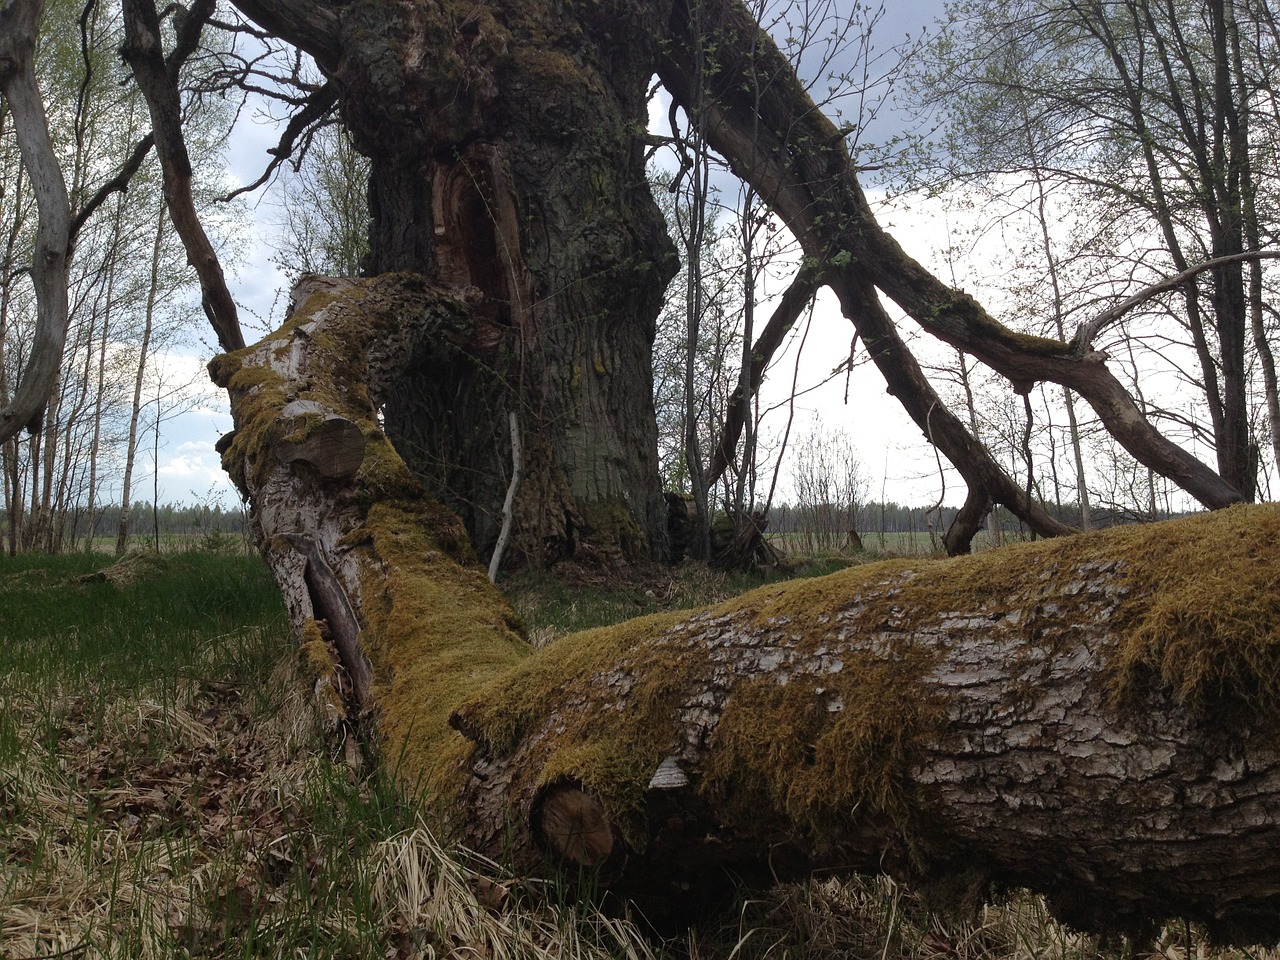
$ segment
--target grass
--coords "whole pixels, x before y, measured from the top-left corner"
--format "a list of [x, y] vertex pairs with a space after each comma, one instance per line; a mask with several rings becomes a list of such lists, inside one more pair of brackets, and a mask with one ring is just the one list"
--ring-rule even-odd
[[[418, 806], [381, 775], [323, 741], [308, 691], [295, 674], [293, 642], [278, 595], [260, 559], [233, 553], [187, 552], [139, 559], [102, 577], [102, 557], [0, 558], [0, 960], [69, 957], [98, 958], [597, 958], [721, 960], [943, 960], [1088, 960], [1102, 947], [1052, 922], [1039, 899], [1022, 895], [961, 920], [942, 917], [886, 878], [825, 878], [744, 895], [736, 909], [672, 943], [652, 943], [628, 921], [576, 902], [570, 886], [519, 876], [436, 841]], [[508, 586], [536, 636], [549, 643], [560, 632], [667, 608], [709, 602], [764, 582], [758, 576], [717, 574], [689, 565], [606, 581], [581, 570], [561, 578], [523, 575]], [[1229, 955], [1208, 950], [1194, 931], [1174, 926], [1145, 955], [1176, 960]], [[799, 572], [820, 573], [849, 560], [836, 558]]]
[[266, 958], [648, 956], [650, 948], [624, 923], [551, 908], [535, 884], [521, 884], [435, 841], [415, 804], [379, 773], [328, 752], [305, 686], [296, 681], [291, 637], [281, 603], [264, 565], [256, 557], [191, 552], [135, 560], [129, 577], [94, 577], [102, 561], [82, 556], [0, 559], [0, 958]]

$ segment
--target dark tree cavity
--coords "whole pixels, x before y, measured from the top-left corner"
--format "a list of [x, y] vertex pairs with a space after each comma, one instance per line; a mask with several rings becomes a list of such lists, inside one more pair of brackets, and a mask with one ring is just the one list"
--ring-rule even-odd
[[647, 122], [646, 96], [665, 19], [663, 7], [618, 1], [586, 7], [545, 3], [354, 5], [288, 29], [292, 14], [271, 4], [246, 5], [246, 12], [311, 52], [342, 88], [342, 116], [372, 163], [370, 201], [373, 220], [367, 274], [406, 271], [430, 277], [468, 302], [470, 325], [455, 338], [426, 345], [384, 399], [387, 430], [427, 488], [463, 518], [481, 553], [488, 554], [497, 538], [509, 472], [508, 415], [517, 414], [525, 458], [511, 554], [534, 563], [550, 562], [581, 549], [638, 558], [664, 554], [665, 506], [658, 477], [650, 349], [665, 286], [676, 269], [675, 255], [647, 186], [640, 132]]

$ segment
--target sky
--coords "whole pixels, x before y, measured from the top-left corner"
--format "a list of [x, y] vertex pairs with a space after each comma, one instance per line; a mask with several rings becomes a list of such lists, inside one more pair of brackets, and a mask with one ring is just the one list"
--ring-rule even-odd
[[[940, 477], [933, 451], [898, 404], [885, 394], [883, 381], [873, 367], [861, 366], [850, 377], [838, 376], [822, 387], [808, 391], [795, 402], [792, 437], [816, 426], [827, 433], [843, 432], [853, 444], [871, 497], [928, 505], [940, 500], [958, 505], [965, 490], [954, 475]], [[221, 466], [214, 445], [232, 425], [224, 394], [207, 381], [201, 370], [213, 352], [206, 346], [166, 357], [166, 362], [191, 376], [199, 395], [193, 407], [162, 425], [158, 472], [159, 502], [220, 503], [225, 509], [239, 502]], [[242, 253], [229, 267], [229, 283], [240, 309], [247, 340], [257, 339], [278, 319], [290, 278], [273, 263], [269, 224], [275, 217], [270, 194], [249, 197], [251, 229], [239, 238]], [[794, 372], [802, 390], [828, 378], [833, 368], [849, 355], [851, 328], [825, 293], [814, 311], [797, 373], [793, 353], [780, 357], [760, 396], [765, 406], [786, 402]], [[245, 111], [228, 143], [226, 166], [229, 178], [239, 185], [257, 180], [279, 135], [278, 124], [251, 110]], [[909, 37], [917, 37], [941, 12], [939, 0], [900, 0], [885, 8], [871, 39], [875, 50], [893, 58], [889, 48]], [[883, 215], [906, 251], [926, 263], [945, 242], [946, 232], [928, 210], [898, 211]], [[868, 139], [888, 138], [903, 122], [901, 115], [887, 107], [867, 126]], [[655, 125], [665, 122], [666, 105], [656, 101], [651, 108]], [[134, 499], [151, 499], [152, 489], [134, 490]], [[785, 500], [788, 489], [785, 476], [779, 491]], [[783, 415], [778, 413], [770, 422], [781, 425]]]

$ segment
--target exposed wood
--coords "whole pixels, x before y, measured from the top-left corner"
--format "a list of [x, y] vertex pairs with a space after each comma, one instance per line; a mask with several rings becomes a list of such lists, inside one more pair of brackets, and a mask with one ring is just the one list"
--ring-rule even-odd
[[327, 623], [329, 636], [338, 651], [342, 665], [350, 678], [356, 707], [361, 710], [371, 709], [370, 694], [372, 686], [371, 667], [360, 640], [360, 625], [344, 587], [324, 557], [315, 540], [299, 535], [286, 535], [285, 539], [306, 559], [305, 579], [314, 613], [314, 619]]
[[543, 793], [535, 804], [532, 816], [533, 828], [542, 844], [556, 856], [580, 868], [600, 869], [609, 861], [619, 843], [604, 807], [593, 796], [574, 784], [565, 783], [555, 785]]
[[34, 55], [43, 0], [5, 0], [0, 7], [0, 88], [13, 120], [13, 128], [36, 201], [39, 220], [34, 246], [31, 273], [37, 300], [36, 324], [28, 361], [8, 406], [0, 410], [0, 444], [24, 429], [39, 432], [47, 402], [59, 375], [68, 327], [68, 281], [70, 230], [70, 208], [66, 186], [50, 137], [48, 123], [34, 69]]
[[283, 429], [294, 428], [277, 444], [276, 453], [286, 463], [306, 462], [322, 477], [331, 478], [352, 476], [364, 461], [365, 441], [358, 425], [334, 413], [315, 401], [291, 401], [281, 411]]

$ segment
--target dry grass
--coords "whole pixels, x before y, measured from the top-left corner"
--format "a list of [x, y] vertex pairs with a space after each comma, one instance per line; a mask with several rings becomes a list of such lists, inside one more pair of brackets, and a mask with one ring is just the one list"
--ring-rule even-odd
[[654, 951], [628, 924], [557, 908], [545, 889], [503, 878], [497, 868], [437, 843], [418, 812], [378, 777], [330, 759], [321, 742], [311, 703], [286, 663], [263, 684], [287, 693], [269, 714], [256, 714], [245, 692], [192, 682], [167, 702], [132, 694], [96, 704], [81, 696], [51, 698], [52, 713], [7, 698], [4, 707], [27, 750], [0, 769], [0, 853], [7, 865], [0, 888], [0, 928], [5, 959], [75, 955], [89, 958], [256, 957], [651, 957]]

